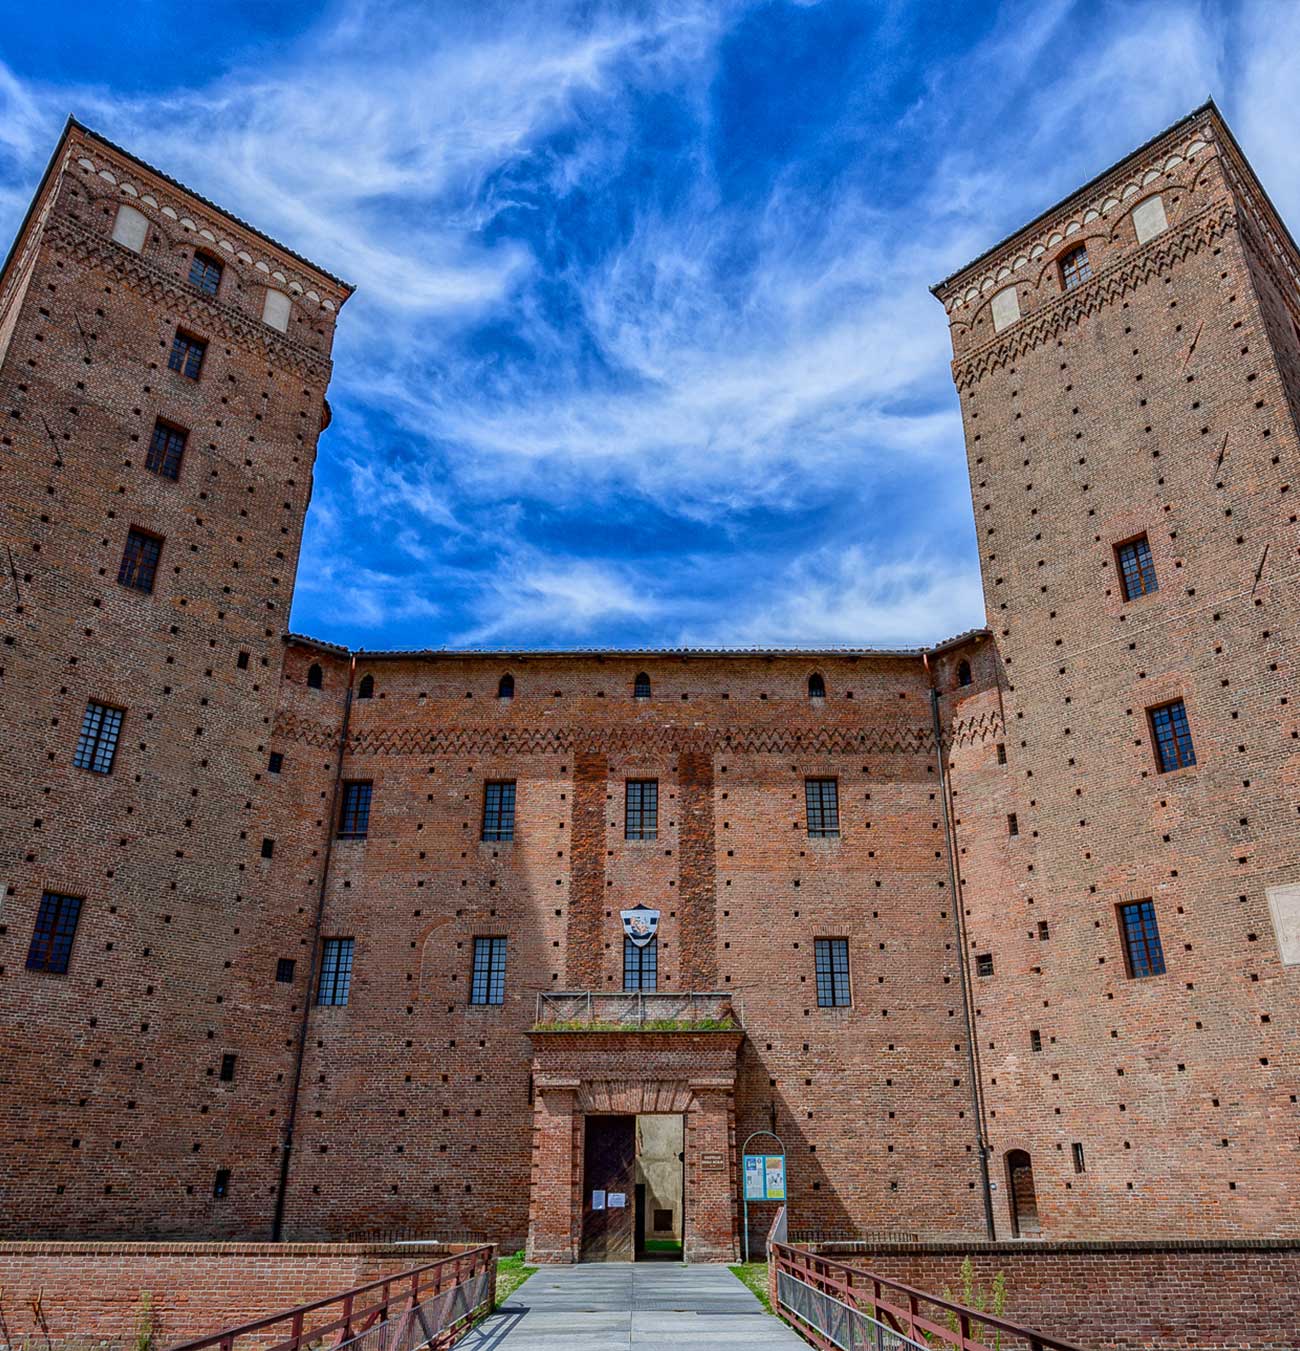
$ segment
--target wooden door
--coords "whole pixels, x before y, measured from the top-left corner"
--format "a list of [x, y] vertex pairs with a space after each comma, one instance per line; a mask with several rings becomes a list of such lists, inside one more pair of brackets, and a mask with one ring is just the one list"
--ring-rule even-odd
[[[632, 1261], [635, 1257], [635, 1172], [636, 1150], [635, 1116], [586, 1116], [581, 1260], [600, 1261]], [[593, 1206], [593, 1193], [603, 1193], [603, 1207], [598, 1209]], [[623, 1205], [610, 1205], [611, 1196], [622, 1199]]]

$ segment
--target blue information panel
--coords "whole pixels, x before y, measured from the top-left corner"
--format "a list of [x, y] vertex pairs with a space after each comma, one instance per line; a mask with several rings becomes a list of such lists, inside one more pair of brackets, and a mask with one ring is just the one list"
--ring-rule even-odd
[[744, 1201], [782, 1201], [786, 1200], [785, 1154], [745, 1154], [744, 1159]]

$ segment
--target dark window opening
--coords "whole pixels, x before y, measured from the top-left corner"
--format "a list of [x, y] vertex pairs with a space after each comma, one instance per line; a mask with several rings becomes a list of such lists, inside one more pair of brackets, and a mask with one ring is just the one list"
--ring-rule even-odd
[[237, 668], [241, 670], [249, 669], [250, 655], [247, 651], [240, 651], [237, 657]]
[[223, 1053], [219, 1074], [220, 1081], [227, 1082], [233, 1082], [235, 1077], [236, 1054], [232, 1053]]
[[213, 1188], [213, 1199], [224, 1199], [228, 1194], [231, 1177], [231, 1170], [225, 1168], [216, 1170]]
[[268, 772], [274, 774], [278, 774], [282, 772], [283, 766], [283, 753], [277, 752], [270, 752], [268, 759]]
[[1119, 906], [1118, 910], [1125, 955], [1126, 970], [1130, 978], [1144, 978], [1164, 974], [1166, 969], [1153, 901], [1144, 900]]
[[976, 975], [980, 977], [987, 977], [994, 975], [994, 966], [992, 954], [988, 953], [976, 955]]
[[1050, 934], [1049, 925], [1047, 921], [1038, 921], [1037, 926], [1038, 937], [1040, 941], [1048, 941]]
[[1158, 768], [1161, 773], [1196, 764], [1196, 759], [1187, 714], [1182, 699], [1148, 710], [1156, 754]]
[[1019, 834], [1018, 819], [1016, 813], [1010, 813], [1007, 818], [1008, 835], [1015, 836]]
[[837, 780], [831, 778], [805, 779], [807, 826], [809, 837], [837, 837], [839, 833]]
[[146, 469], [159, 475], [173, 480], [177, 480], [187, 441], [187, 432], [158, 419], [155, 424], [146, 457]]
[[636, 991], [653, 992], [657, 990], [657, 938], [653, 937], [643, 946], [639, 946], [625, 934], [623, 962], [623, 991]]
[[514, 781], [493, 781], [485, 784], [483, 819], [481, 839], [485, 841], [512, 841], [514, 834], [515, 808], [515, 792], [516, 786]]
[[1077, 1174], [1085, 1173], [1086, 1168], [1083, 1143], [1075, 1142], [1071, 1145], [1074, 1171]]
[[292, 983], [295, 976], [296, 962], [293, 958], [282, 958], [277, 959], [275, 979], [277, 983]]
[[966, 660], [962, 660], [959, 664], [957, 670], [957, 684], [962, 687], [969, 686], [972, 682], [972, 672], [970, 663]]
[[657, 836], [657, 780], [627, 780], [625, 791], [625, 838], [629, 840], [655, 840]]
[[375, 682], [372, 674], [365, 674], [359, 683], [357, 693], [357, 698], [367, 700], [373, 698], [374, 694]]
[[338, 834], [339, 838], [365, 839], [368, 833], [368, 823], [372, 794], [372, 781], [344, 781], [343, 786]]
[[348, 1004], [353, 963], [354, 942], [353, 938], [328, 938], [323, 940], [321, 967], [317, 1001], [317, 1005], [344, 1006]]
[[197, 251], [193, 257], [189, 272], [189, 282], [205, 294], [216, 296], [223, 270], [221, 263], [210, 255]]
[[121, 585], [148, 593], [153, 591], [163, 538], [131, 527], [128, 533], [127, 541], [119, 568], [118, 581]]
[[42, 895], [26, 962], [27, 969], [55, 974], [67, 973], [73, 943], [83, 902], [82, 898], [45, 891]]
[[1079, 245], [1064, 255], [1061, 260], [1060, 266], [1063, 289], [1068, 291], [1076, 288], [1092, 276], [1086, 246]]
[[1004, 743], [997, 743], [996, 750], [996, 757], [998, 765], [1005, 765], [1007, 762], [1006, 748]]
[[505, 674], [500, 679], [498, 687], [498, 699], [507, 700], [513, 699], [515, 691], [515, 684], [513, 676], [509, 674]]
[[1032, 1052], [1041, 1052], [1042, 1046], [1041, 1034], [1039, 1030], [1030, 1030], [1030, 1044]]
[[323, 684], [323, 675], [321, 666], [318, 664], [312, 664], [307, 675], [307, 684], [308, 688], [317, 689], [321, 689]]
[[650, 678], [647, 673], [641, 672], [636, 675], [634, 683], [634, 698], [641, 699], [649, 699], [651, 695], [651, 685]]
[[817, 1000], [819, 1007], [832, 1007], [849, 1006], [851, 1002], [849, 956], [848, 940], [843, 938], [817, 938], [814, 945]]
[[168, 361], [168, 368], [196, 381], [199, 378], [207, 346], [206, 342], [178, 330], [174, 338]]
[[475, 937], [474, 942], [470, 1003], [476, 1005], [500, 1005], [504, 1003], [504, 988], [506, 969], [507, 941], [505, 937]]
[[273, 839], [268, 837], [263, 837], [261, 844], [261, 857], [265, 859], [271, 859], [274, 854], [275, 843]]
[[1135, 539], [1116, 546], [1116, 554], [1124, 599], [1128, 601], [1158, 590], [1158, 583], [1147, 535], [1143, 535]]
[[808, 680], [808, 697], [814, 699], [821, 699], [826, 697], [826, 690], [824, 678], [818, 673], [813, 673]]
[[1009, 1196], [1013, 1232], [1017, 1237], [1029, 1233], [1038, 1233], [1040, 1229], [1036, 1203], [1036, 1193], [1030, 1155], [1023, 1150], [1010, 1150], [1006, 1155]]
[[101, 774], [109, 774], [112, 769], [124, 714], [121, 710], [90, 701], [86, 707], [74, 755], [73, 766]]

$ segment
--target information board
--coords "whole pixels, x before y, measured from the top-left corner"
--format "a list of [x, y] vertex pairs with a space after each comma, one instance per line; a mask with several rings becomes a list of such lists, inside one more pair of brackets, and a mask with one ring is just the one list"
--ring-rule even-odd
[[786, 1200], [785, 1156], [781, 1154], [761, 1155], [747, 1153], [744, 1157], [744, 1201], [782, 1201]]

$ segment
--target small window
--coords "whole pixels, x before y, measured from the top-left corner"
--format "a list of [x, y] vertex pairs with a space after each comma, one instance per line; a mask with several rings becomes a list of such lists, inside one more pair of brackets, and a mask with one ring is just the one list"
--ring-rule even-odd
[[813, 699], [824, 699], [826, 695], [826, 689], [824, 679], [819, 673], [813, 673], [808, 680], [808, 698]]
[[1037, 932], [1039, 941], [1048, 941], [1050, 937], [1050, 932], [1049, 923], [1044, 920], [1037, 923]]
[[365, 674], [359, 683], [357, 693], [358, 699], [367, 700], [374, 698], [375, 681], [372, 674]]
[[515, 684], [513, 676], [509, 674], [505, 674], [500, 678], [498, 688], [498, 698], [502, 700], [509, 700], [513, 699], [515, 690]]
[[623, 991], [653, 992], [657, 990], [657, 937], [652, 937], [645, 945], [639, 946], [625, 934], [623, 968]]
[[1079, 1174], [1086, 1172], [1084, 1148], [1081, 1142], [1075, 1142], [1071, 1145], [1074, 1173]]
[[261, 848], [260, 852], [263, 859], [271, 859], [274, 854], [275, 843], [274, 839], [268, 837], [264, 837], [261, 842]]
[[147, 593], [153, 592], [163, 538], [135, 528], [131, 528], [128, 533], [127, 541], [119, 568], [118, 581], [121, 585]]
[[369, 781], [348, 781], [343, 783], [343, 787], [338, 834], [339, 838], [364, 839], [368, 833], [368, 823], [373, 784]]
[[475, 937], [474, 942], [470, 1003], [476, 1005], [500, 1005], [504, 1003], [504, 987], [506, 968], [506, 937]]
[[1176, 700], [1148, 711], [1159, 772], [1163, 773], [1195, 764], [1196, 759], [1186, 711], [1182, 700]]
[[307, 676], [307, 687], [313, 689], [322, 689], [323, 679], [322, 667], [315, 663], [310, 666]]
[[146, 469], [160, 476], [173, 480], [177, 480], [187, 441], [187, 432], [161, 420], [156, 421], [146, 458]]
[[627, 780], [626, 785], [625, 810], [625, 838], [633, 841], [655, 840], [657, 836], [657, 780]]
[[997, 743], [996, 748], [996, 760], [999, 765], [1003, 765], [1007, 764], [1006, 747], [1004, 743]]
[[63, 975], [67, 972], [73, 943], [83, 902], [82, 898], [46, 891], [42, 896], [35, 924], [26, 963], [27, 969]]
[[237, 669], [244, 670], [249, 669], [250, 655], [247, 651], [239, 651], [237, 658]]
[[651, 683], [649, 675], [642, 671], [635, 676], [634, 689], [634, 699], [649, 699], [651, 695]]
[[231, 1170], [226, 1168], [216, 1170], [213, 1188], [213, 1199], [225, 1199], [228, 1195], [231, 1178]]
[[1152, 555], [1146, 534], [1116, 547], [1116, 556], [1124, 599], [1128, 601], [1159, 589]]
[[957, 684], [962, 687], [969, 686], [972, 682], [972, 674], [970, 662], [966, 660], [962, 660], [959, 664], [957, 670]]
[[843, 938], [817, 938], [814, 945], [817, 1000], [819, 1007], [833, 1007], [850, 1006], [851, 998], [848, 940]]
[[283, 753], [277, 752], [270, 752], [268, 759], [268, 772], [272, 774], [281, 774], [283, 767]]
[[73, 761], [75, 767], [107, 775], [112, 769], [123, 718], [123, 711], [90, 700], [85, 710]]
[[494, 781], [485, 784], [483, 819], [481, 839], [485, 841], [512, 841], [514, 834], [515, 800], [515, 781]]
[[116, 242], [137, 253], [142, 252], [147, 237], [148, 220], [139, 210], [127, 204], [123, 204], [118, 207], [111, 238]]
[[216, 296], [222, 273], [222, 264], [215, 258], [203, 252], [196, 252], [193, 257], [189, 272], [189, 283], [206, 294]]
[[291, 313], [291, 301], [287, 295], [274, 289], [268, 289], [265, 293], [264, 301], [263, 322], [281, 332], [287, 332]]
[[296, 962], [293, 958], [282, 958], [277, 959], [275, 979], [277, 983], [293, 983], [295, 976]]
[[805, 780], [807, 827], [809, 837], [839, 837], [837, 780], [830, 778], [810, 778]]
[[1007, 817], [1007, 823], [1008, 835], [1015, 836], [1019, 835], [1018, 819], [1016, 813], [1010, 813]]
[[325, 938], [323, 944], [317, 1005], [343, 1006], [348, 1004], [353, 961], [354, 940], [350, 938]]
[[1035, 1053], [1041, 1052], [1042, 1048], [1042, 1042], [1040, 1030], [1030, 1030], [1030, 1043], [1031, 1051]]
[[168, 361], [168, 368], [193, 380], [199, 379], [207, 344], [201, 340], [178, 330], [175, 335]]
[[232, 1053], [223, 1053], [219, 1074], [220, 1082], [233, 1082], [235, 1077], [236, 1055]]
[[988, 977], [994, 975], [994, 966], [992, 954], [988, 953], [976, 955], [976, 975], [980, 977]]
[[1121, 905], [1118, 910], [1125, 955], [1126, 969], [1129, 977], [1135, 979], [1150, 977], [1164, 974], [1166, 970], [1154, 907], [1151, 900], [1137, 902]]
[[1086, 245], [1079, 245], [1065, 254], [1060, 261], [1061, 278], [1063, 289], [1068, 291], [1076, 288], [1092, 276]]

